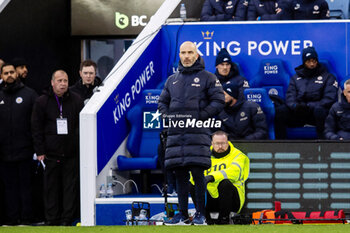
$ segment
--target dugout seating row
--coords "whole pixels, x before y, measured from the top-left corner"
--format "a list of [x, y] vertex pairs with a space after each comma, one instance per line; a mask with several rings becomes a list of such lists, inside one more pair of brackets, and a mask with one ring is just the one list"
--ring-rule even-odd
[[[164, 81], [157, 86], [157, 89], [144, 90], [140, 104], [136, 105], [127, 113], [126, 117], [131, 126], [131, 130], [128, 138], [126, 147], [130, 154], [131, 158], [124, 156], [117, 156], [118, 169], [122, 171], [125, 170], [135, 170], [146, 169], [151, 170], [157, 168], [158, 154], [157, 149], [160, 141], [159, 136], [161, 129], [159, 119], [153, 119], [152, 115], [157, 109], [157, 97], [161, 92], [161, 87], [164, 86]], [[257, 102], [262, 108], [266, 116], [269, 130], [269, 139], [275, 139], [274, 126], [274, 122], [275, 110], [273, 102], [268, 95], [273, 94], [280, 96], [283, 100], [289, 84], [289, 80], [291, 76], [283, 60], [279, 59], [266, 59], [261, 61], [259, 68], [259, 72], [249, 81], [251, 88], [246, 89], [244, 94], [247, 100]], [[301, 127], [297, 128], [287, 128], [287, 139], [317, 139], [315, 127]], [[321, 63], [326, 66], [329, 71], [335, 75], [337, 75], [333, 68], [327, 60], [320, 60]], [[340, 83], [342, 87], [344, 82], [349, 77], [348, 75]]]

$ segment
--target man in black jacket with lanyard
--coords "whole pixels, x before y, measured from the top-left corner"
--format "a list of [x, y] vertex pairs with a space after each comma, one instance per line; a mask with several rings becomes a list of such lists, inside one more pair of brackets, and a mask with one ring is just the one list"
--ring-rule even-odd
[[179, 203], [179, 208], [180, 212], [164, 224], [169, 225], [182, 225], [189, 224], [188, 207], [189, 181], [189, 174], [190, 170], [196, 184], [195, 189], [197, 200], [196, 212], [191, 223], [197, 225], [201, 225], [206, 224], [205, 219], [205, 187], [204, 170], [209, 168], [211, 164], [210, 159], [210, 147], [211, 143], [210, 134], [210, 129], [202, 122], [206, 122], [210, 125], [218, 123], [212, 118], [221, 111], [224, 106], [224, 96], [221, 84], [214, 74], [206, 71], [201, 57], [198, 55], [196, 47], [194, 43], [187, 41], [180, 46], [180, 55], [179, 72], [169, 77], [166, 82], [160, 97], [158, 106], [163, 118], [167, 118], [169, 125], [167, 143], [165, 157], [165, 165], [166, 169], [171, 169], [175, 171]]
[[35, 91], [25, 86], [20, 82], [16, 71], [14, 65], [6, 63], [0, 69], [0, 74], [3, 81], [0, 86], [0, 175], [5, 187], [5, 225], [31, 224], [33, 215], [32, 210], [31, 177], [31, 164], [34, 152], [33, 147], [31, 133], [30, 122], [32, 110], [37, 95]]
[[[79, 168], [79, 113], [83, 107], [83, 101], [77, 94], [68, 91], [68, 76], [64, 70], [58, 70], [53, 73], [51, 81], [52, 89], [38, 98], [33, 108], [32, 121], [32, 128], [35, 151], [40, 161], [44, 160], [46, 167], [44, 174], [45, 217], [47, 221], [47, 225], [71, 225], [78, 212]], [[62, 196], [62, 206], [60, 200]]]

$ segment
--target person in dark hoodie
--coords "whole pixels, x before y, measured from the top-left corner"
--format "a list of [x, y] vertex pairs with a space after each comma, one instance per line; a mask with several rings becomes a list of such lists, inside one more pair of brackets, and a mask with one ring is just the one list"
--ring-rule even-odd
[[225, 101], [226, 105], [222, 112], [218, 115], [218, 119], [222, 120], [222, 130], [228, 133], [229, 137], [229, 140], [245, 139], [250, 140], [268, 139], [268, 127], [266, 122], [266, 118], [261, 108], [257, 103], [248, 101], [244, 99], [239, 99], [239, 89], [238, 85], [230, 81], [223, 85], [225, 97]]
[[0, 176], [5, 188], [5, 220], [4, 224], [9, 225], [29, 224], [33, 222], [32, 215], [33, 215], [31, 185], [31, 166], [34, 152], [31, 133], [31, 115], [33, 106], [38, 94], [18, 80], [18, 75], [13, 64], [5, 63], [0, 70], [0, 74], [2, 81], [0, 91]]
[[232, 62], [231, 57], [228, 52], [225, 48], [222, 48], [218, 54], [216, 58], [216, 63], [215, 61], [216, 69], [215, 74], [219, 80], [222, 85], [223, 85], [228, 82], [235, 83], [239, 86], [239, 99], [244, 99], [244, 89], [249, 88], [249, 84], [246, 78], [240, 75], [238, 67], [236, 64]]
[[206, 0], [203, 5], [201, 15], [201, 21], [239, 21], [246, 20], [246, 16], [248, 7], [248, 0]]
[[289, 1], [287, 0], [250, 0], [248, 8], [247, 19], [253, 21], [257, 20], [258, 21], [263, 20], [261, 21], [270, 20], [282, 20], [285, 15], [284, 14], [284, 1]]
[[323, 139], [324, 124], [330, 108], [337, 99], [338, 88], [338, 84], [335, 77], [327, 71], [326, 67], [322, 66], [318, 61], [318, 55], [314, 47], [308, 47], [302, 50], [302, 60], [303, 64], [295, 68], [296, 73], [290, 80], [289, 86], [286, 95], [286, 102], [287, 108], [276, 108], [275, 123], [276, 139], [282, 139], [286, 138], [286, 127], [301, 127], [307, 124], [316, 126], [318, 139]]
[[71, 225], [77, 216], [79, 203], [79, 114], [83, 106], [83, 101], [78, 94], [68, 91], [68, 76], [66, 72], [62, 70], [58, 70], [53, 73], [51, 81], [51, 88], [37, 99], [34, 105], [32, 115], [32, 132], [35, 152], [39, 161], [43, 160], [46, 165], [44, 173], [44, 189], [45, 209], [46, 225]]
[[292, 20], [311, 20], [330, 19], [330, 13], [328, 4], [326, 0], [283, 0], [284, 9], [282, 18]]
[[97, 69], [97, 65], [94, 61], [90, 60], [84, 60], [80, 65], [79, 76], [80, 74], [81, 79], [80, 79], [71, 87], [70, 88], [71, 91], [75, 92], [80, 95], [80, 96], [85, 102], [89, 99], [90, 99], [93, 94], [93, 92], [94, 88], [99, 86], [102, 82], [100, 78], [96, 76]]
[[179, 204], [179, 213], [174, 216], [171, 220], [165, 222], [166, 225], [184, 225], [190, 223], [188, 212], [189, 172], [191, 172], [195, 183], [196, 203], [196, 212], [191, 223], [195, 225], [205, 225], [205, 187], [204, 170], [208, 169], [211, 165], [210, 156], [210, 147], [211, 143], [209, 126], [204, 126], [204, 122], [214, 123], [219, 128], [220, 124], [213, 117], [219, 113], [224, 106], [224, 96], [221, 84], [213, 74], [205, 70], [204, 63], [197, 51], [196, 45], [193, 42], [187, 41], [181, 44], [179, 56], [180, 60], [178, 68], [179, 72], [175, 73], [167, 79], [165, 86], [159, 98], [158, 108], [161, 113], [163, 118], [167, 119], [171, 124], [168, 128], [168, 133], [165, 156], [165, 167], [174, 171], [176, 176], [176, 182]]
[[325, 139], [334, 140], [350, 140], [350, 79], [345, 80], [343, 93], [339, 102], [334, 103], [331, 108], [325, 122], [325, 132], [324, 130]]

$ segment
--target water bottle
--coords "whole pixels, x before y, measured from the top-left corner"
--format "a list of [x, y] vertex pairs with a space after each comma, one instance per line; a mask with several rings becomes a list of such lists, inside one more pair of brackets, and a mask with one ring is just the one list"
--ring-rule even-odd
[[132, 211], [130, 209], [126, 209], [128, 210], [125, 210], [126, 220], [126, 225], [132, 225]]
[[186, 14], [187, 16], [185, 5], [184, 3], [181, 3], [180, 10], [180, 18], [183, 20], [187, 18], [187, 17]]
[[99, 192], [99, 198], [105, 198], [106, 196], [106, 191], [105, 184], [101, 184]]
[[109, 198], [113, 198], [113, 190], [112, 183], [108, 183], [106, 194], [106, 197]]
[[141, 209], [140, 211], [139, 218], [140, 222], [139, 220], [139, 225], [148, 225], [147, 218], [147, 211], [145, 209]]
[[106, 184], [113, 183], [113, 170], [111, 167], [108, 172], [108, 174], [106, 178]]
[[140, 225], [139, 221], [137, 220], [139, 220], [139, 216], [134, 216], [135, 225]]

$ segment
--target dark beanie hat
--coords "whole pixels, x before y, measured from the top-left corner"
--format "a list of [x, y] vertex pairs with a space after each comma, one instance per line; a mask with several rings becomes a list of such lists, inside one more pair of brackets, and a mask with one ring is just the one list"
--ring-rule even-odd
[[222, 48], [218, 54], [216, 58], [216, 61], [215, 66], [224, 62], [227, 62], [232, 63], [231, 57], [228, 52], [225, 48]]
[[27, 61], [26, 63], [25, 59], [21, 58], [14, 58], [12, 62], [15, 68], [19, 66], [27, 66]]
[[233, 98], [238, 99], [239, 93], [239, 86], [234, 82], [229, 81], [227, 82], [223, 85], [223, 90], [228, 94], [233, 97]]
[[306, 47], [308, 48], [304, 48], [302, 52], [302, 57], [303, 65], [307, 60], [312, 59], [316, 59], [318, 62], [318, 55], [314, 47]]

